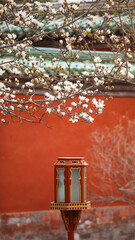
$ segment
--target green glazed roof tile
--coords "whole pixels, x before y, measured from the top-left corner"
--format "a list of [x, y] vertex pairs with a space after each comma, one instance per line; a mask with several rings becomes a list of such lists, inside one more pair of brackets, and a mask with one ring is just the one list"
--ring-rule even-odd
[[[81, 73], [86, 70], [90, 71], [94, 69], [94, 66], [90, 56], [87, 55], [88, 52], [86, 51], [81, 51], [76, 50], [72, 51], [75, 52], [79, 55], [79, 59], [75, 61], [76, 60], [72, 60], [70, 66], [71, 72], [74, 73]], [[42, 65], [42, 67], [46, 69], [47, 72], [51, 72], [52, 70], [52, 61], [51, 63], [52, 56], [58, 58], [60, 58], [60, 49], [46, 48], [37, 48], [37, 50], [35, 50], [31, 49], [29, 56], [36, 56], [38, 62], [39, 60], [39, 56], [43, 55], [41, 56], [44, 58], [44, 62]], [[112, 69], [112, 68], [114, 64], [113, 57], [113, 53], [111, 52], [104, 52], [100, 51], [94, 52], [92, 51], [91, 53], [95, 56], [100, 56], [102, 60], [101, 64], [105, 64], [105, 67], [108, 69]], [[67, 69], [67, 65], [63, 58], [61, 56], [61, 59], [53, 64], [53, 66], [56, 66], [57, 63], [59, 66], [63, 66], [66, 70]], [[8, 54], [7, 58], [4, 54], [4, 56], [0, 58], [0, 62], [10, 60], [12, 60], [12, 55], [10, 55]], [[132, 67], [131, 65], [130, 72], [134, 74], [135, 74], [135, 62], [131, 62]], [[23, 64], [23, 68], [31, 67], [29, 62], [24, 65], [21, 59], [19, 63]], [[116, 56], [121, 58], [121, 56], [122, 55], [118, 54]], [[38, 51], [39, 49], [40, 51], [40, 52]], [[45, 53], [45, 54], [43, 53], [44, 51]]]

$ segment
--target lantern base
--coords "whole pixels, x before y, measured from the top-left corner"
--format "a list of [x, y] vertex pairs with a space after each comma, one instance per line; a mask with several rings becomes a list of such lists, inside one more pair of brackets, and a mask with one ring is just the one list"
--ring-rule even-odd
[[51, 202], [50, 208], [52, 209], [59, 210], [85, 210], [91, 207], [91, 204], [89, 200], [88, 202], [80, 203], [82, 202], [67, 203], [59, 203]]
[[61, 210], [61, 215], [66, 229], [68, 233], [68, 240], [74, 240], [74, 233], [77, 228], [77, 226], [79, 222], [81, 216], [81, 212], [83, 211], [79, 210], [72, 211], [72, 210], [67, 211], [67, 210], [65, 211]]

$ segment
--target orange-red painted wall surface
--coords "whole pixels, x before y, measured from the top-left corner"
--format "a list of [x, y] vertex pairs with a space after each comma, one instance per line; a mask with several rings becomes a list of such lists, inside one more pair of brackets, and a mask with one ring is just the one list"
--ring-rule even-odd
[[116, 97], [110, 101], [106, 101], [106, 106], [103, 114], [95, 116], [95, 122], [90, 124], [82, 123], [71, 123], [66, 119], [61, 120], [57, 117], [51, 115], [47, 115], [47, 123], [54, 127], [52, 130], [41, 124], [19, 123], [11, 123], [8, 125], [0, 125], [0, 131], [1, 135], [0, 140], [0, 212], [34, 211], [45, 210], [49, 209], [50, 202], [54, 200], [54, 178], [53, 174], [54, 172], [53, 165], [57, 158], [61, 156], [84, 156], [87, 162], [91, 161], [88, 153], [90, 145], [89, 138], [92, 132], [101, 130], [107, 125], [111, 131], [120, 120], [127, 117], [131, 120], [135, 119], [135, 98], [131, 97]]

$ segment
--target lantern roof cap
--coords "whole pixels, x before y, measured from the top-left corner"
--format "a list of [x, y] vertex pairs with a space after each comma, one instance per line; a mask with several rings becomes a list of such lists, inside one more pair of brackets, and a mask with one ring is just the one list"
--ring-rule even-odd
[[54, 166], [68, 166], [66, 167], [70, 166], [69, 167], [73, 166], [76, 167], [74, 166], [78, 167], [76, 166], [81, 167], [86, 166], [88, 165], [84, 159], [84, 157], [58, 157], [57, 161], [55, 162]]
[[58, 160], [77, 160], [75, 159], [79, 160], [83, 160], [85, 158], [83, 157], [58, 157]]

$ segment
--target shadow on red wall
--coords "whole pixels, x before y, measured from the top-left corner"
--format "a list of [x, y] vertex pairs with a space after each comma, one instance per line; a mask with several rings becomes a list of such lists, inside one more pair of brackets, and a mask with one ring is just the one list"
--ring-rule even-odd
[[66, 119], [62, 120], [54, 116], [50, 115], [47, 116], [47, 123], [53, 126], [53, 130], [47, 128], [43, 125], [39, 124], [19, 123], [11, 123], [7, 126], [1, 125], [0, 152], [1, 159], [0, 168], [0, 213], [9, 212], [34, 211], [47, 210], [51, 201], [53, 201], [53, 163], [56, 161], [57, 157], [64, 156], [82, 156], [86, 157], [86, 161], [91, 161], [88, 156], [89, 142], [89, 138], [94, 131], [102, 129], [107, 126], [111, 131], [119, 121], [122, 118], [126, 116], [131, 120], [135, 118], [134, 98], [120, 97], [122, 98], [117, 97], [110, 101], [106, 101], [106, 106], [102, 115], [96, 115], [94, 123], [89, 124], [83, 123], [77, 123], [73, 124]]

